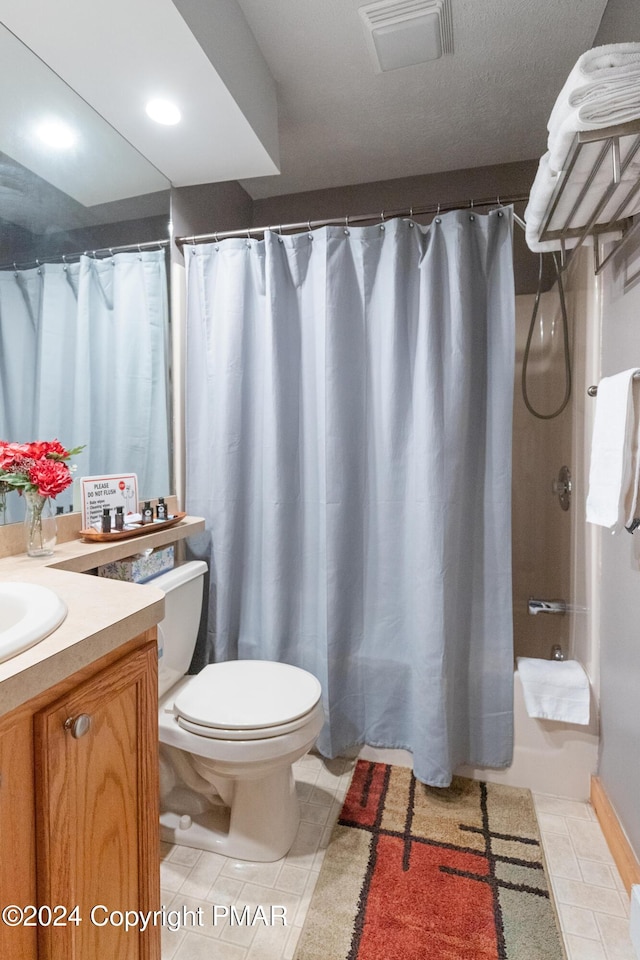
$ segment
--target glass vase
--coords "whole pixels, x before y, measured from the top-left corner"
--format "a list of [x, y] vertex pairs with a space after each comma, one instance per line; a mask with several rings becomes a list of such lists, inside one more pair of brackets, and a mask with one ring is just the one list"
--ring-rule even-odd
[[39, 557], [52, 555], [57, 541], [57, 523], [49, 499], [34, 491], [24, 491], [26, 509], [25, 518], [25, 528], [26, 548], [29, 556]]

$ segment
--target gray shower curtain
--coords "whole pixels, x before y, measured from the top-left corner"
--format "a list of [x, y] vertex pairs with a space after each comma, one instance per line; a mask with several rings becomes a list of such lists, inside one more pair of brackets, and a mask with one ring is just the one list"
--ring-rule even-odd
[[188, 249], [187, 412], [187, 510], [206, 519], [211, 536], [210, 659], [255, 658], [293, 663], [315, 673], [322, 685], [327, 721], [318, 743], [321, 753], [333, 757], [358, 744], [410, 749], [416, 776], [426, 783], [445, 787], [461, 762], [500, 767], [510, 762], [512, 746], [512, 638], [510, 524], [511, 413], [514, 354], [514, 301], [510, 210], [500, 209], [485, 216], [463, 210], [439, 217], [427, 229], [404, 219], [364, 228], [325, 228], [289, 237], [267, 232], [263, 241], [233, 239]]

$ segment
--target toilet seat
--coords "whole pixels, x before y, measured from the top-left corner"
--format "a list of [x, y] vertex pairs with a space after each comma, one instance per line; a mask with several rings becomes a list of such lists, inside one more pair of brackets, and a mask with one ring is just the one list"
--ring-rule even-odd
[[183, 729], [200, 736], [211, 739], [242, 741], [264, 739], [281, 736], [296, 730], [306, 723], [311, 712], [288, 723], [263, 727], [237, 729], [213, 727], [193, 722], [177, 716], [177, 723]]
[[305, 670], [286, 664], [269, 661], [240, 660], [208, 665], [182, 687], [174, 701], [174, 711], [178, 725], [189, 732], [211, 739], [238, 740], [268, 739], [295, 731], [305, 724], [321, 698], [321, 688], [317, 679]]

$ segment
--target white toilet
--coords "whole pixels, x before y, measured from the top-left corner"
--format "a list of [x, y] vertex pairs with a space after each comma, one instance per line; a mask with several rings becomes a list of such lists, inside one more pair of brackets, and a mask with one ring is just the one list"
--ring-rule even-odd
[[285, 855], [293, 843], [299, 822], [299, 811], [291, 765], [311, 749], [324, 722], [319, 681], [309, 673], [297, 667], [270, 661], [239, 660], [208, 665], [196, 676], [185, 676], [193, 655], [202, 607], [203, 579], [208, 566], [200, 560], [178, 566], [154, 579], [152, 584], [165, 592], [165, 618], [158, 626], [159, 673], [160, 806], [162, 839], [176, 844], [214, 851], [236, 859], [271, 862]]

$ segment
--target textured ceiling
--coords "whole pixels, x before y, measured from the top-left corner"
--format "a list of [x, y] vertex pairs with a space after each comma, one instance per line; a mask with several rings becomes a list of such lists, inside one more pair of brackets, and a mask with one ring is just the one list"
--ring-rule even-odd
[[452, 0], [454, 54], [438, 60], [385, 73], [374, 72], [358, 11], [363, 0], [238, 0], [276, 82], [279, 114], [281, 175], [241, 181], [254, 198], [340, 185], [530, 159], [541, 155], [545, 148], [547, 119], [559, 90], [579, 55], [592, 46], [607, 0]]

